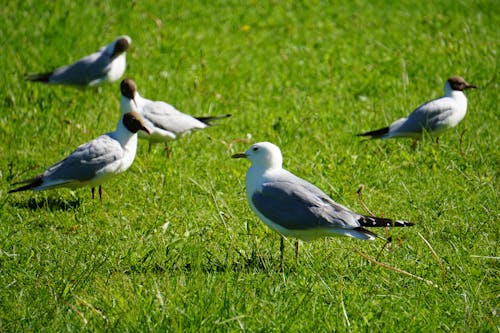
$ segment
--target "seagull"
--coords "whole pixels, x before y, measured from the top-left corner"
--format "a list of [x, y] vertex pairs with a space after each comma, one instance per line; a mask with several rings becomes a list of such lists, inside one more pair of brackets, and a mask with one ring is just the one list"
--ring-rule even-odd
[[[246, 192], [249, 205], [258, 217], [271, 229], [281, 235], [280, 249], [282, 262], [284, 248], [283, 237], [290, 237], [306, 241], [310, 241], [318, 238], [339, 235], [347, 236], [364, 240], [373, 240], [378, 236], [363, 227], [400, 227], [413, 226], [412, 222], [369, 216], [356, 213], [337, 203], [317, 187], [282, 168], [282, 155], [278, 146], [268, 142], [261, 142], [252, 145], [246, 152], [234, 154], [231, 158], [246, 158], [252, 163], [246, 175]], [[296, 255], [298, 255], [298, 243], [296, 243]]]
[[203, 129], [212, 125], [211, 122], [220, 119], [230, 117], [230, 114], [204, 117], [195, 117], [181, 112], [172, 106], [162, 101], [153, 101], [142, 97], [138, 92], [136, 83], [132, 80], [128, 78], [122, 81], [120, 86], [121, 92], [120, 108], [122, 113], [126, 113], [134, 107], [137, 107], [138, 112], [140, 113], [146, 125], [151, 131], [150, 135], [146, 136], [139, 133], [139, 137], [149, 140], [150, 144], [161, 142], [165, 142], [166, 146], [167, 156], [171, 154], [167, 142], [170, 140], [174, 140], [187, 134], [193, 131]]
[[83, 58], [72, 64], [58, 68], [50, 72], [35, 74], [28, 74], [26, 78], [29, 81], [41, 82], [51, 84], [57, 84], [77, 86], [83, 87], [88, 86], [97, 86], [107, 81], [112, 82], [118, 81], [125, 71], [126, 65], [126, 52], [132, 42], [130, 36], [120, 36], [111, 43], [101, 48], [96, 52]]
[[444, 96], [434, 100], [424, 103], [417, 108], [406, 118], [402, 118], [397, 120], [387, 127], [376, 130], [358, 134], [358, 136], [369, 136], [372, 138], [379, 138], [384, 139], [396, 137], [410, 137], [416, 139], [420, 139], [424, 131], [426, 131], [436, 136], [440, 134], [445, 130], [456, 126], [465, 116], [467, 108], [467, 99], [463, 91], [467, 89], [476, 88], [475, 85], [467, 83], [462, 77], [455, 76], [449, 78], [446, 82], [444, 89]]
[[127, 170], [133, 162], [136, 154], [137, 144], [137, 132], [141, 130], [150, 133], [137, 112], [133, 111], [122, 115], [115, 131], [110, 133], [104, 134], [91, 141], [81, 145], [67, 157], [48, 168], [42, 173], [30, 179], [15, 183], [12, 185], [25, 184], [8, 192], [10, 193], [28, 190], [38, 191], [60, 187], [75, 188], [86, 186], [91, 186], [92, 198], [94, 198], [94, 187], [99, 186], [99, 195], [102, 203], [102, 191], [101, 184], [114, 176]]

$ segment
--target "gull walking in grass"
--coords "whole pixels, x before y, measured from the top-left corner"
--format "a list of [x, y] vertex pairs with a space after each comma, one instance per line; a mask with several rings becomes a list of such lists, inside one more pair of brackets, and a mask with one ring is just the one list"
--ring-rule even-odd
[[445, 130], [454, 127], [464, 118], [467, 108], [467, 99], [463, 91], [467, 89], [476, 88], [476, 86], [468, 83], [461, 77], [456, 76], [449, 78], [446, 82], [444, 89], [444, 96], [421, 105], [417, 108], [406, 118], [398, 119], [389, 126], [376, 130], [358, 134], [358, 136], [369, 136], [372, 138], [379, 138], [384, 139], [396, 137], [410, 137], [416, 139], [420, 139], [424, 131], [426, 131], [433, 135], [437, 136]]
[[131, 43], [131, 38], [127, 36], [120, 36], [111, 43], [103, 47], [96, 52], [83, 58], [72, 64], [58, 68], [50, 72], [37, 74], [30, 74], [25, 78], [30, 81], [41, 82], [51, 84], [71, 85], [83, 87], [88, 86], [97, 86], [107, 81], [112, 82], [119, 80], [124, 73], [126, 68], [126, 52]]
[[129, 79], [124, 79], [121, 83], [121, 98], [120, 103], [122, 113], [128, 112], [135, 105], [151, 132], [149, 136], [142, 135], [139, 132], [139, 137], [149, 140], [149, 149], [151, 148], [151, 144], [155, 143], [164, 142], [166, 146], [167, 156], [170, 156], [170, 150], [167, 142], [178, 138], [193, 131], [203, 129], [212, 125], [211, 122], [220, 119], [230, 117], [230, 114], [202, 117], [196, 117], [180, 112], [172, 106], [162, 101], [154, 101], [144, 98], [138, 93], [137, 86], [133, 80]]
[[[280, 247], [282, 262], [284, 249], [283, 236], [308, 241], [327, 236], [342, 235], [365, 240], [373, 240], [378, 236], [363, 227], [400, 227], [413, 226], [411, 222], [368, 216], [356, 213], [337, 203], [317, 187], [282, 168], [282, 155], [280, 149], [274, 144], [267, 142], [253, 144], [246, 152], [234, 154], [232, 158], [246, 158], [252, 163], [246, 175], [246, 191], [249, 204], [258, 217], [270, 228], [282, 236]], [[296, 247], [296, 255], [298, 255], [298, 241]]]
[[75, 188], [86, 186], [91, 186], [92, 198], [94, 198], [94, 187], [99, 186], [99, 196], [102, 203], [102, 192], [101, 183], [128, 169], [134, 161], [137, 147], [137, 132], [141, 130], [149, 133], [138, 113], [133, 111], [123, 115], [118, 123], [117, 128], [114, 132], [104, 134], [91, 141], [80, 146], [66, 158], [48, 168], [41, 174], [29, 179], [13, 184], [25, 184], [8, 192], [10, 193], [28, 190], [38, 191], [60, 187]]

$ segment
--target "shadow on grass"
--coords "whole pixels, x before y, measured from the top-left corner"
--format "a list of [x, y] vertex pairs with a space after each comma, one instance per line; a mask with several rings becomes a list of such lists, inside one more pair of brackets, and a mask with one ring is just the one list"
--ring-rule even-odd
[[27, 208], [33, 210], [47, 209], [50, 210], [64, 210], [62, 211], [72, 210], [81, 206], [82, 202], [80, 198], [69, 199], [65, 199], [50, 197], [46, 198], [31, 198], [27, 200], [21, 201], [14, 201], [11, 205], [18, 208]]
[[258, 254], [253, 252], [249, 255], [244, 255], [240, 253], [239, 259], [231, 262], [221, 262], [216, 257], [211, 255], [203, 265], [202, 270], [208, 273], [220, 273], [229, 271], [242, 273], [257, 272], [275, 272], [281, 270], [280, 265], [280, 260], [278, 257], [274, 258], [270, 253], [262, 254]]
[[[228, 262], [223, 262], [219, 259], [210, 255], [210, 253], [200, 261], [187, 262], [172, 258], [164, 262], [156, 262], [143, 259], [149, 256], [151, 252], [142, 259], [131, 264], [127, 267], [119, 271], [127, 275], [135, 273], [142, 274], [146, 272], [157, 274], [180, 272], [189, 274], [199, 272], [213, 274], [230, 272], [237, 273], [264, 273], [273, 274], [282, 271], [280, 265], [280, 261], [278, 257], [273, 257], [269, 254], [257, 254], [253, 253], [249, 256], [242, 256], [238, 259]], [[286, 271], [294, 270], [286, 263], [283, 264]]]

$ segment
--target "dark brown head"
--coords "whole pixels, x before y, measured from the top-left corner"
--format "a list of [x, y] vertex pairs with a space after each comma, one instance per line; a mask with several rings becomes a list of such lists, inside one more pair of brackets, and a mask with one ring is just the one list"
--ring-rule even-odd
[[140, 130], [144, 131], [148, 134], [150, 134], [150, 132], [145, 126], [142, 119], [138, 112], [133, 111], [127, 113], [123, 115], [123, 123], [126, 128], [132, 133], [136, 133]]
[[132, 79], [127, 78], [123, 80], [122, 81], [120, 85], [121, 94], [126, 97], [133, 100], [135, 98], [135, 94], [137, 91], [137, 87], [135, 83]]
[[118, 56], [123, 53], [127, 51], [130, 45], [131, 39], [128, 37], [119, 37], [121, 38], [117, 39], [115, 43], [113, 52], [111, 56], [112, 59], [116, 58]]
[[453, 76], [455, 77], [450, 77], [448, 80], [448, 82], [452, 90], [461, 91], [465, 90], [466, 89], [476, 88], [476, 86], [472, 84], [467, 83], [462, 77], [458, 76]]

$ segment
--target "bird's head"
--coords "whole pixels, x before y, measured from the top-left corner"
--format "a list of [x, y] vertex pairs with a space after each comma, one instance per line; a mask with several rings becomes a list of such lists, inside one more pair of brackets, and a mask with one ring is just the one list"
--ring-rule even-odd
[[125, 127], [132, 133], [137, 133], [140, 129], [148, 134], [150, 134], [149, 130], [145, 125], [142, 118], [139, 113], [138, 113], [134, 111], [127, 113], [123, 115], [122, 120]]
[[447, 83], [451, 89], [452, 90], [458, 91], [462, 91], [466, 89], [474, 89], [477, 87], [476, 86], [465, 81], [462, 77], [458, 76], [456, 76], [448, 78]]
[[137, 95], [137, 86], [135, 82], [131, 79], [127, 78], [123, 80], [122, 81], [120, 85], [120, 89], [122, 97], [122, 100], [127, 101], [126, 103], [130, 104], [136, 107], [132, 110], [128, 110], [131, 107], [122, 109], [122, 113], [125, 113], [131, 111], [136, 111], [138, 107], [135, 99]]
[[259, 166], [265, 168], [282, 168], [282, 155], [280, 149], [275, 145], [269, 142], [260, 142], [253, 145], [243, 153], [239, 153], [232, 155], [232, 158], [244, 158], [249, 159], [252, 165]]
[[128, 36], [121, 36], [116, 39], [112, 47], [111, 59], [114, 59], [123, 53], [127, 51], [132, 41], [130, 37]]

